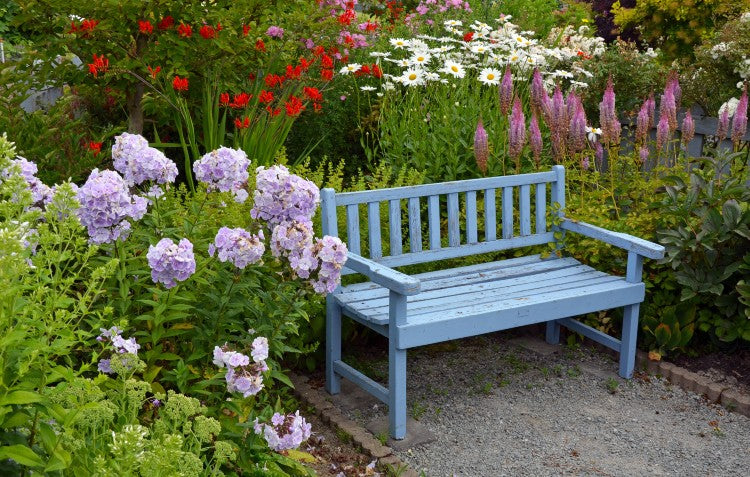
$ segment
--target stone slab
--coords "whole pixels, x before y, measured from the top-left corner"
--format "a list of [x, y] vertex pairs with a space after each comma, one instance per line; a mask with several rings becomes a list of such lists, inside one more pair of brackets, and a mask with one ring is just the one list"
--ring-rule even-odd
[[560, 345], [552, 345], [541, 339], [530, 337], [521, 337], [510, 340], [510, 342], [530, 351], [537, 353], [544, 356], [548, 356], [560, 352], [562, 348]]
[[[407, 421], [407, 433], [404, 439], [400, 440], [395, 440], [389, 437], [387, 441], [387, 445], [396, 450], [404, 450], [433, 442], [436, 440], [436, 436], [418, 421], [408, 416]], [[366, 427], [374, 436], [383, 435], [388, 435], [388, 417], [384, 416], [381, 418], [375, 419], [367, 423]]]

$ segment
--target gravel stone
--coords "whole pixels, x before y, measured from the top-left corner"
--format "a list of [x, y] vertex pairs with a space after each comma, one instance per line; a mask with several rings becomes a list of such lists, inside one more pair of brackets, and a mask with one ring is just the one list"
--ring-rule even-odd
[[[630, 381], [617, 378], [617, 362], [609, 356], [588, 348], [560, 347], [560, 352], [543, 355], [519, 344], [511, 335], [498, 333], [459, 341], [457, 346], [426, 347], [408, 351], [408, 407], [411, 415], [438, 438], [435, 442], [393, 452], [412, 468], [429, 476], [524, 476], [573, 475], [596, 476], [670, 475], [745, 476], [750, 465], [750, 418], [729, 411], [697, 394], [684, 391], [663, 378], [639, 374]], [[362, 425], [372, 419], [386, 418], [386, 406], [371, 406], [347, 411], [347, 416]], [[387, 370], [387, 360], [367, 363], [379, 374]]]

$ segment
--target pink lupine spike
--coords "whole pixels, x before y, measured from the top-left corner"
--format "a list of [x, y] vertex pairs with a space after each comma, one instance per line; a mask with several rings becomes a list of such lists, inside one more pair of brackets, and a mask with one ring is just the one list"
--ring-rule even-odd
[[679, 74], [674, 70], [670, 72], [670, 73], [666, 89], [670, 89], [672, 93], [675, 100], [675, 104], [678, 109], [681, 103], [682, 92], [681, 87], [679, 83]]
[[531, 101], [532, 111], [541, 114], [544, 112], [546, 101], [548, 97], [541, 75], [538, 69], [535, 69], [533, 74], [531, 86]]
[[603, 170], [603, 166], [604, 150], [601, 141], [597, 141], [595, 144], [595, 154], [596, 166], [599, 171]]
[[733, 118], [732, 129], [732, 140], [736, 148], [738, 147], [740, 142], [747, 132], [748, 120], [747, 116], [748, 110], [748, 100], [747, 87], [744, 89]]
[[541, 162], [541, 154], [543, 145], [541, 132], [536, 114], [532, 112], [529, 128], [529, 141], [534, 161], [538, 170]]
[[586, 141], [586, 118], [584, 110], [581, 104], [579, 104], [576, 112], [573, 118], [570, 122], [568, 141], [568, 149], [575, 153], [580, 152], [585, 147]]
[[499, 91], [501, 111], [503, 115], [507, 115], [509, 113], [513, 98], [513, 82], [511, 68], [507, 66], [502, 81], [499, 87]]
[[666, 116], [669, 124], [670, 134], [676, 130], [677, 126], [676, 103], [674, 94], [672, 88], [667, 88], [661, 97], [660, 106], [660, 116]]
[[572, 120], [577, 112], [580, 105], [581, 105], [581, 101], [578, 95], [574, 91], [570, 91], [567, 97], [566, 101], [568, 120]]
[[657, 137], [656, 146], [657, 150], [661, 152], [663, 150], [669, 139], [670, 132], [669, 121], [667, 115], [662, 115], [659, 122], [657, 126]]
[[725, 108], [723, 112], [719, 116], [719, 118], [716, 135], [721, 141], [727, 138], [729, 127], [729, 113], [728, 108]]
[[644, 145], [640, 148], [639, 153], [639, 160], [641, 164], [644, 164], [648, 159], [649, 155], [649, 151], [648, 146]]
[[611, 75], [608, 80], [607, 87], [604, 93], [603, 98], [600, 104], [600, 122], [602, 130], [602, 141], [608, 144], [618, 143], [621, 129], [619, 122], [616, 115], [616, 100]]
[[647, 107], [649, 119], [648, 130], [655, 126], [655, 103], [654, 94], [653, 91], [647, 101]]
[[488, 170], [488, 160], [489, 154], [488, 139], [488, 135], [483, 125], [481, 118], [480, 118], [477, 125], [474, 140], [474, 152], [477, 165], [481, 172], [486, 175]]
[[650, 101], [646, 100], [641, 107], [637, 118], [636, 129], [636, 143], [641, 144], [645, 143], [648, 137], [648, 133], [650, 128], [649, 106], [649, 102]]
[[558, 83], [555, 89], [551, 103], [551, 110], [550, 114], [551, 118], [551, 123], [549, 127], [560, 130], [561, 133], [567, 129], [569, 120], [568, 113], [562, 91]]
[[695, 132], [695, 125], [690, 111], [687, 111], [683, 120], [681, 130], [681, 140], [682, 144], [686, 147], [690, 143], [694, 136]]
[[513, 107], [510, 119], [509, 138], [509, 154], [511, 158], [517, 161], [521, 154], [526, 139], [525, 134], [526, 129], [525, 124], [525, 118], [520, 100], [516, 97]]

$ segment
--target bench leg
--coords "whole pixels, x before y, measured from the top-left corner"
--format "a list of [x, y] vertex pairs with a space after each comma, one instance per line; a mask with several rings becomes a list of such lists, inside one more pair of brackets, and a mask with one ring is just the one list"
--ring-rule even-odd
[[396, 349], [395, 340], [389, 339], [389, 380], [388, 395], [389, 417], [389, 429], [391, 437], [395, 439], [403, 439], [406, 434], [406, 418], [407, 414], [406, 397], [407, 393], [406, 384], [407, 380], [406, 375], [406, 369], [407, 351], [404, 349]]
[[623, 325], [620, 354], [619, 371], [620, 376], [627, 379], [631, 378], [633, 374], [635, 365], [636, 348], [636, 344], [638, 328], [639, 308], [640, 304], [629, 305], [624, 307]]
[[340, 378], [334, 371], [333, 363], [341, 359], [341, 325], [342, 315], [340, 306], [335, 301], [330, 294], [326, 299], [326, 390], [331, 394], [338, 394], [340, 391]]
[[546, 322], [546, 342], [549, 344], [558, 344], [560, 337], [560, 325], [556, 320]]

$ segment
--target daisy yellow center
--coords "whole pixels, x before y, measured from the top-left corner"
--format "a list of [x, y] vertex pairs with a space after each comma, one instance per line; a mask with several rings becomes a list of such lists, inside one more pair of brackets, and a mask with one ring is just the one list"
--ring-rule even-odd
[[490, 80], [494, 80], [495, 76], [494, 74], [490, 73], [487, 75], [487, 79]]
[[417, 61], [422, 62], [425, 60], [424, 57], [421, 56], [417, 58]]
[[454, 66], [451, 66], [451, 70], [454, 72], [458, 72], [459, 70], [459, 69], [456, 65], [452, 65]]
[[415, 73], [411, 73], [409, 76], [409, 80], [413, 81], [417, 79], [417, 75]]

